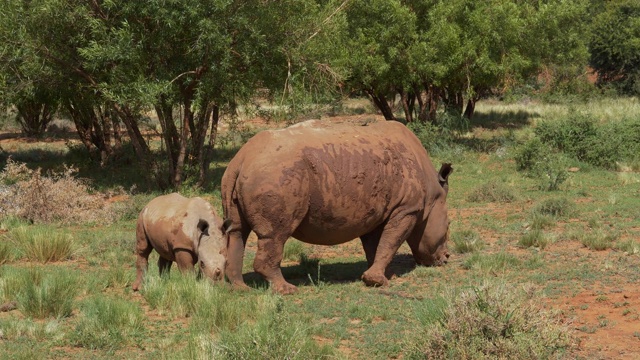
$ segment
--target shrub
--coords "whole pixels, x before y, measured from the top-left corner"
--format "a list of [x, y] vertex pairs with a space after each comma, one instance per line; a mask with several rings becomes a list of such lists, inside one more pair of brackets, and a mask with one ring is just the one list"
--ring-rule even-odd
[[58, 318], [70, 316], [73, 308], [74, 299], [78, 291], [78, 279], [76, 275], [66, 270], [59, 269], [54, 272], [45, 272], [41, 269], [34, 268], [23, 274], [17, 280], [20, 285], [16, 297], [18, 307], [23, 314], [36, 318], [44, 318], [52, 316]]
[[567, 166], [566, 161], [562, 155], [555, 152], [546, 144], [542, 143], [539, 138], [533, 138], [516, 149], [514, 157], [518, 171], [524, 171], [529, 177], [538, 179], [538, 186], [541, 190], [550, 191], [558, 190], [561, 184], [565, 182], [568, 178], [569, 174], [566, 168]]
[[452, 141], [452, 136], [450, 132], [430, 122], [412, 122], [406, 125], [417, 137], [425, 148], [430, 152], [434, 152], [440, 150], [447, 149]]
[[563, 197], [559, 197], [557, 198], [549, 198], [544, 200], [534, 207], [533, 212], [533, 216], [540, 215], [545, 215], [552, 216], [556, 218], [566, 218], [573, 214], [575, 209], [575, 204]]
[[488, 202], [509, 203], [515, 201], [517, 197], [512, 189], [503, 183], [496, 181], [492, 181], [478, 187], [468, 195], [467, 200], [473, 202]]
[[143, 315], [142, 309], [136, 304], [121, 299], [99, 296], [86, 301], [82, 304], [80, 317], [76, 326], [70, 337], [71, 342], [75, 345], [89, 349], [99, 349], [114, 350], [119, 348], [128, 343], [135, 343], [136, 337], [141, 338], [144, 332]]
[[453, 232], [451, 236], [451, 240], [453, 244], [454, 251], [461, 254], [466, 253], [473, 252], [477, 251], [482, 248], [484, 244], [481, 240], [479, 235], [475, 231], [471, 230], [465, 230], [461, 231]]
[[30, 261], [38, 261], [43, 263], [59, 261], [70, 259], [73, 255], [75, 251], [74, 241], [70, 233], [58, 230], [54, 231], [46, 228], [21, 226], [10, 231], [7, 236], [18, 250], [19, 249], [23, 256]]
[[614, 122], [600, 123], [597, 119], [573, 110], [571, 115], [566, 119], [542, 122], [535, 128], [535, 133], [540, 137], [540, 141], [553, 147], [576, 159], [592, 165], [614, 170], [619, 162], [635, 162], [640, 152], [640, 121], [632, 118]]
[[0, 205], [3, 215], [14, 215], [32, 222], [39, 223], [61, 222], [66, 224], [88, 222], [112, 222], [114, 218], [110, 207], [105, 205], [104, 199], [100, 195], [92, 194], [88, 185], [81, 180], [74, 177], [77, 172], [76, 168], [68, 167], [62, 172], [52, 172], [44, 177], [40, 169], [34, 170], [27, 168], [25, 164], [17, 163], [9, 159], [4, 170], [0, 175], [0, 181], [8, 185], [0, 194]]
[[408, 344], [409, 349], [407, 354], [409, 359], [474, 359], [484, 358], [507, 359], [545, 359], [557, 357], [575, 346], [575, 338], [569, 327], [563, 323], [557, 313], [543, 309], [532, 286], [516, 287], [503, 284], [498, 285], [486, 283], [482, 286], [451, 295], [446, 298], [448, 305], [434, 313], [430, 322], [421, 326], [418, 330], [422, 333]]

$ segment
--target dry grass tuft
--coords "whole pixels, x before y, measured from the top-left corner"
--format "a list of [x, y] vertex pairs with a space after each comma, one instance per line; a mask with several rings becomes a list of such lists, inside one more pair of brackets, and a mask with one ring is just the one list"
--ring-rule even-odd
[[0, 216], [16, 216], [30, 221], [34, 223], [47, 223], [58, 222], [64, 224], [85, 223], [89, 222], [110, 223], [115, 219], [115, 214], [111, 207], [106, 204], [102, 195], [92, 193], [92, 190], [86, 182], [75, 177], [77, 169], [73, 167], [67, 167], [61, 172], [51, 172], [45, 176], [39, 168], [35, 170], [30, 169], [23, 163], [15, 162], [9, 159], [4, 170], [0, 175], [0, 181], [5, 184], [0, 193]]

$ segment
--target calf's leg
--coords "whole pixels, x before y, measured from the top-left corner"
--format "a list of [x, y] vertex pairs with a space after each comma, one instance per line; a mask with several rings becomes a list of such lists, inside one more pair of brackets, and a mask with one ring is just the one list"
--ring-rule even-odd
[[138, 291], [142, 282], [143, 276], [146, 272], [148, 268], [148, 258], [153, 248], [146, 236], [143, 225], [141, 219], [139, 219], [137, 224], [136, 235], [136, 253], [137, 257], [136, 262], [136, 279], [132, 285], [132, 291]]

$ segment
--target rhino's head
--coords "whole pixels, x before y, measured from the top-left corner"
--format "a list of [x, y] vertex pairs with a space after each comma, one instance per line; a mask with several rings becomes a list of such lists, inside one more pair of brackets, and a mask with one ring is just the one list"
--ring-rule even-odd
[[447, 244], [449, 239], [449, 221], [447, 212], [446, 199], [448, 191], [448, 177], [452, 170], [451, 164], [444, 163], [438, 174], [438, 179], [443, 191], [440, 194], [436, 199], [428, 215], [426, 223], [420, 228], [416, 232], [412, 238], [408, 242], [412, 251], [414, 258], [418, 264], [429, 266], [439, 266], [447, 263], [449, 256], [448, 248]]
[[198, 263], [200, 274], [214, 282], [224, 280], [224, 272], [226, 260], [226, 248], [227, 240], [225, 230], [225, 225], [222, 221], [212, 224], [204, 220], [199, 220], [197, 227], [197, 243]]

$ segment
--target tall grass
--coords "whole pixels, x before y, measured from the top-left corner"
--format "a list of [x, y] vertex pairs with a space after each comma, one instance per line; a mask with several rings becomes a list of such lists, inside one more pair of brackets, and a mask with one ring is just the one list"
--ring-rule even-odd
[[47, 227], [30, 227], [24, 226], [13, 229], [6, 235], [27, 260], [36, 261], [43, 263], [59, 261], [70, 259], [73, 255], [75, 250], [75, 246], [73, 238], [69, 232], [60, 230], [53, 230]]
[[126, 300], [110, 297], [98, 296], [83, 302], [77, 325], [69, 337], [72, 344], [89, 349], [116, 350], [127, 344], [134, 344], [141, 339], [145, 332], [143, 320], [144, 316], [140, 306]]
[[15, 297], [19, 309], [24, 315], [36, 318], [43, 318], [52, 317], [59, 318], [71, 316], [76, 295], [79, 291], [79, 280], [76, 274], [66, 269], [60, 269], [45, 272], [42, 268], [33, 268], [18, 274], [11, 284], [17, 291]]
[[451, 238], [452, 243], [454, 251], [461, 254], [475, 252], [483, 248], [484, 244], [480, 238], [477, 232], [470, 230], [463, 230], [461, 231], [456, 231], [452, 233]]

